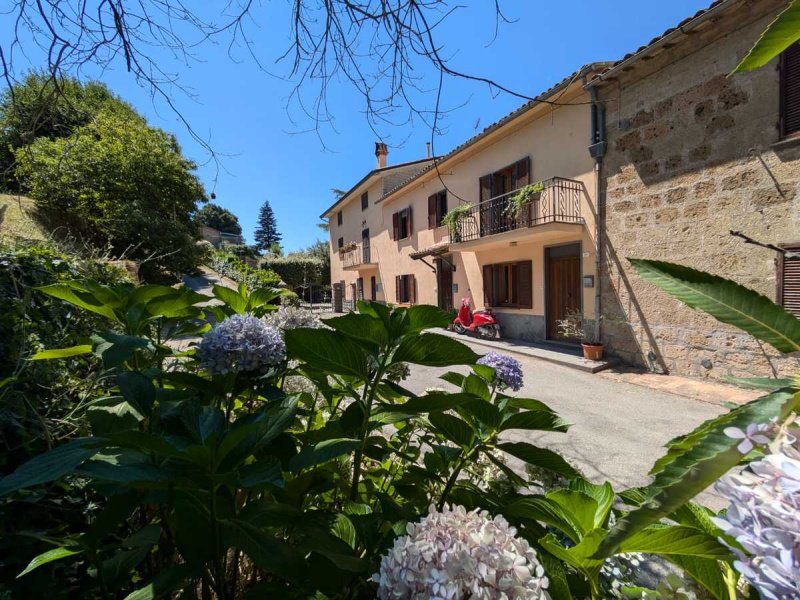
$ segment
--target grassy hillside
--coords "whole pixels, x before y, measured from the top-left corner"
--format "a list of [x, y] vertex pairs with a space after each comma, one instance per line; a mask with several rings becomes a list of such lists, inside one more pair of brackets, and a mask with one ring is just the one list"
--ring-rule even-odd
[[9, 237], [41, 240], [46, 238], [45, 232], [33, 218], [34, 202], [29, 198], [22, 196], [0, 194], [0, 237]]

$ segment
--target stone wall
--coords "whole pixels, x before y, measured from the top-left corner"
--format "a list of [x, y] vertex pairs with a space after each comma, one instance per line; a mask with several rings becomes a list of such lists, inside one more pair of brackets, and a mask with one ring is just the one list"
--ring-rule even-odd
[[784, 2], [743, 2], [707, 27], [684, 37], [670, 49], [637, 64], [617, 80], [603, 84], [599, 91], [607, 109], [608, 150], [604, 164], [608, 242], [603, 273], [604, 342], [610, 352], [631, 363], [644, 365], [658, 371], [693, 376], [766, 376], [795, 371], [800, 363], [799, 357], [779, 358], [775, 350], [699, 312], [695, 312], [639, 278], [625, 259], [633, 257], [673, 261], [731, 278], [773, 299], [776, 294], [776, 252], [749, 245], [728, 233], [735, 229], [764, 242], [781, 243], [800, 241], [800, 144], [778, 143], [778, 74], [774, 63], [750, 74], [727, 76]]

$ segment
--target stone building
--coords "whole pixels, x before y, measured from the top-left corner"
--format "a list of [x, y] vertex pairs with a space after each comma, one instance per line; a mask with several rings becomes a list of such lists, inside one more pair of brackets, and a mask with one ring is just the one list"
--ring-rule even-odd
[[779, 60], [751, 73], [728, 75], [787, 2], [771, 0], [721, 0], [616, 63], [587, 84], [605, 108], [605, 154], [602, 160], [605, 226], [601, 281], [604, 341], [608, 350], [626, 360], [661, 371], [694, 376], [768, 376], [795, 371], [800, 363], [798, 356], [779, 358], [772, 348], [683, 305], [638, 277], [626, 259], [630, 257], [667, 260], [728, 277], [800, 312], [800, 268], [787, 269], [777, 252], [750, 244], [730, 232], [736, 231], [762, 242], [783, 245], [800, 243], [800, 47], [796, 44]]

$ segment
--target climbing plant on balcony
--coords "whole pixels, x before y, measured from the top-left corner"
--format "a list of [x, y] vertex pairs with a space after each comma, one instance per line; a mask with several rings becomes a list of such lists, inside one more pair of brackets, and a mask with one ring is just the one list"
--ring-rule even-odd
[[447, 227], [452, 242], [460, 241], [460, 224], [461, 220], [469, 215], [473, 208], [471, 204], [465, 203], [457, 205], [448, 211], [442, 218], [441, 225]]

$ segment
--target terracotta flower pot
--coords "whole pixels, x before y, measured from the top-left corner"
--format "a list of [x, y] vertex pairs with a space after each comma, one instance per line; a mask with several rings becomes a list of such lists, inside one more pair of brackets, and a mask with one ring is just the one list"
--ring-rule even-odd
[[582, 345], [583, 350], [584, 358], [588, 360], [597, 361], [602, 360], [603, 354], [603, 343], [587, 343], [583, 342]]

